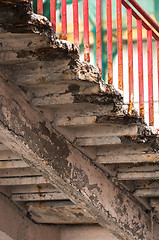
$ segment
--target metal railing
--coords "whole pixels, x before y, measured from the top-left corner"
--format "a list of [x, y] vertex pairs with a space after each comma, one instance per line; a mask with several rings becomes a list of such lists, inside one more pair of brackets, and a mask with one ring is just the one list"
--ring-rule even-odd
[[[138, 76], [134, 77], [138, 77], [139, 85], [139, 110], [140, 116], [144, 118], [144, 83], [143, 70], [145, 66], [143, 64], [143, 29], [147, 30], [147, 58], [148, 80], [148, 94], [149, 116], [149, 125], [152, 126], [154, 125], [154, 109], [153, 86], [153, 61], [152, 40], [156, 41], [157, 49], [157, 57], [158, 85], [159, 87], [159, 26], [142, 8], [135, 0], [128, 0], [127, 2], [124, 0], [116, 0], [116, 15], [117, 37], [118, 71], [118, 88], [122, 91], [124, 87], [123, 80], [123, 46], [122, 23], [122, 7], [124, 6], [127, 12], [127, 37], [128, 59], [128, 66], [129, 100], [129, 114], [131, 115], [134, 102], [134, 83], [133, 60], [133, 38], [132, 34], [133, 30], [132, 23], [132, 17], [136, 18], [137, 32], [137, 39], [138, 61]], [[113, 61], [112, 38], [112, 4], [111, 0], [106, 0], [107, 26], [107, 66], [108, 84], [113, 84]], [[96, 58], [97, 66], [102, 73], [102, 48], [101, 35], [101, 0], [96, 0]], [[89, 23], [88, 0], [83, 0], [83, 20], [84, 42], [84, 60], [88, 62], [90, 61], [89, 27]], [[73, 10], [72, 8], [73, 16], [73, 29], [74, 41], [75, 45], [79, 48], [79, 29], [78, 6], [78, 0], [73, 0]], [[67, 40], [67, 15], [66, 0], [61, 0], [61, 13], [62, 35], [62, 39]], [[56, 33], [56, 0], [50, 0], [50, 19], [53, 28]], [[37, 13], [43, 15], [43, 0], [37, 0]], [[158, 100], [159, 98], [159, 89], [158, 91]]]

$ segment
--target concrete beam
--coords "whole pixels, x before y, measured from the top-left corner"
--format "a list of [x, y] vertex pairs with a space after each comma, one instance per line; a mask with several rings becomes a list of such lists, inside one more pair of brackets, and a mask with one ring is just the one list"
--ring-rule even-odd
[[[2, 138], [2, 143], [25, 159], [32, 166], [40, 170], [44, 177], [45, 177], [54, 185], [55, 185], [64, 193], [76, 204], [90, 213], [100, 225], [106, 228], [120, 239], [125, 240], [133, 240], [135, 239], [150, 240], [158, 238], [158, 232], [154, 231], [154, 237], [151, 228], [151, 217], [143, 211], [139, 205], [122, 189], [116, 186], [109, 178], [86, 157], [52, 127], [50, 123], [43, 119], [42, 115], [32, 109], [25, 98], [16, 87], [4, 82], [2, 78], [0, 78], [0, 131]], [[154, 229], [156, 225], [154, 221]]]

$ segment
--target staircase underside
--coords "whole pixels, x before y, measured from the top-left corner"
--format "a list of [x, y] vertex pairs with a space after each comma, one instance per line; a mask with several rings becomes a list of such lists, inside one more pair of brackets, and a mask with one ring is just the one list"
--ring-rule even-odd
[[[57, 40], [53, 34], [48, 22], [42, 17], [35, 17], [30, 10], [30, 1], [0, 1], [0, 124], [0, 192], [7, 196], [31, 219], [36, 223], [55, 224], [99, 224], [111, 231], [119, 239], [133, 239], [152, 240], [152, 220], [154, 228], [154, 239], [157, 239], [159, 215], [159, 151], [158, 137], [146, 126], [144, 122], [134, 111], [132, 116], [128, 115], [128, 106], [124, 105], [121, 94], [112, 87], [104, 84], [97, 69], [90, 65], [80, 61], [75, 46], [67, 42]], [[23, 13], [23, 22], [20, 18]], [[23, 6], [23, 10], [19, 7]]]

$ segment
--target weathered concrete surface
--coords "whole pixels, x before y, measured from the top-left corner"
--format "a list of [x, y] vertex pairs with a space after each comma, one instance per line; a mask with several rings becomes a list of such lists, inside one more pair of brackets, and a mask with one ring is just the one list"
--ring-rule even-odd
[[[10, 1], [0, 1], [0, 28], [1, 32], [0, 41], [0, 45], [3, 49], [0, 53], [0, 73], [1, 77], [0, 82], [0, 132], [4, 144], [17, 153], [30, 165], [42, 172], [44, 176], [54, 184], [84, 211], [88, 211], [94, 220], [113, 233], [120, 239], [139, 239], [143, 240], [158, 239], [158, 225], [154, 222], [152, 225], [150, 215], [146, 214], [133, 197], [126, 191], [111, 180], [109, 175], [106, 175], [97, 167], [80, 151], [57, 131], [53, 124], [59, 122], [64, 125], [66, 121], [75, 126], [79, 121], [84, 123], [86, 119], [88, 124], [101, 125], [107, 124], [112, 127], [115, 124], [129, 127], [130, 125], [137, 126], [136, 132], [130, 131], [137, 136], [117, 137], [124, 146], [133, 142], [139, 144], [147, 142], [151, 149], [152, 154], [156, 154], [158, 160], [158, 144], [156, 140], [156, 136], [147, 137], [151, 132], [145, 125], [142, 119], [134, 112], [133, 116], [129, 116], [122, 108], [122, 96], [112, 87], [103, 83], [98, 70], [89, 64], [80, 62], [75, 46], [71, 43], [57, 40], [51, 29], [48, 21], [44, 18], [33, 14], [32, 11], [30, 1]], [[66, 99], [68, 104], [86, 104], [98, 106], [109, 106], [109, 111], [97, 116], [89, 111], [91, 116], [89, 120], [87, 116], [79, 118], [77, 113], [73, 122], [70, 116], [65, 115], [66, 118], [56, 119], [50, 125], [51, 117], [44, 113], [45, 117], [30, 107], [30, 103], [35, 107], [52, 107], [61, 105], [66, 103]], [[70, 81], [63, 92], [52, 92], [54, 82], [58, 82], [62, 80]], [[95, 90], [90, 87], [88, 92], [81, 88], [81, 82], [97, 83]], [[25, 180], [26, 184], [28, 179], [11, 178], [5, 182], [19, 183]], [[34, 91], [29, 91], [39, 84], [47, 85], [47, 89]], [[93, 142], [94, 145], [98, 140], [99, 146], [102, 142], [99, 135]], [[7, 84], [8, 81], [20, 86], [20, 89], [15, 87], [11, 84]], [[28, 204], [29, 208], [36, 209], [35, 204]], [[28, 98], [18, 93], [22, 91], [28, 95]], [[52, 84], [52, 88], [48, 88], [48, 83]], [[111, 141], [118, 145], [119, 141]], [[76, 83], [71, 84], [74, 79]], [[110, 142], [106, 141], [106, 145]]]
[[50, 27], [51, 25], [47, 18], [43, 17], [44, 16], [35, 15], [32, 10], [32, 4], [31, 0], [14, 0], [16, 1], [10, 0], [1, 0], [0, 5], [0, 27], [1, 27], [6, 31], [14, 33], [19, 33], [17, 32], [24, 33], [44, 33], [48, 32], [47, 33], [50, 38], [54, 38], [55, 36], [53, 32]]
[[9, 237], [8, 236], [8, 235], [0, 231], [0, 239], [3, 240], [14, 240], [12, 239]]
[[89, 159], [82, 154], [53, 128], [39, 113], [31, 108], [24, 96], [21, 95], [18, 89], [7, 83], [5, 83], [1, 77], [0, 86], [0, 131], [2, 138], [2, 142], [12, 150], [20, 154], [22, 158], [26, 159], [29, 164], [36, 167], [38, 169], [54, 184], [71, 198], [73, 202], [84, 209], [88, 210], [96, 220], [100, 224], [108, 229], [120, 239], [134, 239], [149, 240], [153, 238], [151, 230], [151, 219], [126, 192], [122, 193], [125, 190], [117, 188], [103, 172], [92, 164]]
[[[3, 240], [4, 237], [4, 240], [45, 240], [43, 239], [52, 240], [60, 240], [60, 232], [58, 227], [50, 226], [38, 225], [29, 220], [25, 215], [23, 215], [21, 211], [10, 200], [2, 194], [0, 194], [0, 239]], [[3, 233], [1, 239], [1, 232]]]
[[60, 230], [60, 240], [117, 240], [117, 238], [110, 233], [105, 229], [97, 226], [73, 226], [75, 227], [71, 226], [73, 227], [62, 227]]

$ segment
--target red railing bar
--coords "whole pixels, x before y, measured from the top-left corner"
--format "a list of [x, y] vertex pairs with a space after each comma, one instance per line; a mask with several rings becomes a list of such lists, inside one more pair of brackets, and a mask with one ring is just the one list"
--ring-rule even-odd
[[43, 15], [43, 0], [37, 0], [37, 14], [42, 15]]
[[135, 0], [128, 0], [135, 8], [151, 25], [158, 33], [159, 31], [159, 26], [149, 15]]
[[96, 0], [96, 50], [97, 62], [97, 66], [100, 72], [102, 72], [102, 51], [101, 36], [101, 0]]
[[62, 25], [62, 38], [63, 40], [67, 40], [67, 13], [66, 4], [66, 0], [61, 0], [61, 11]]
[[123, 91], [123, 54], [122, 37], [122, 15], [121, 0], [117, 0], [117, 40], [118, 56], [118, 88]]
[[83, 0], [83, 16], [84, 32], [84, 60], [88, 62], [90, 61], [90, 53], [89, 38], [89, 15], [88, 4], [88, 0]]
[[107, 51], [108, 67], [108, 84], [113, 84], [113, 55], [112, 51], [113, 53], [112, 46], [112, 13], [111, 0], [107, 0]]
[[50, 0], [50, 20], [52, 24], [52, 27], [54, 30], [56, 34], [56, 0]]
[[152, 51], [152, 32], [153, 31], [149, 30], [147, 32], [147, 50], [148, 66], [148, 93], [149, 109], [149, 125], [152, 126], [154, 125], [154, 115], [153, 98], [153, 68]]
[[[138, 19], [142, 20], [142, 26], [147, 30], [152, 30], [152, 34], [155, 39], [158, 40], [159, 40], [159, 36], [155, 33], [145, 21], [132, 9], [132, 14], [133, 16], [136, 20], [140, 20]], [[131, 8], [131, 6], [126, 2], [124, 1], [126, 0], [120, 0], [122, 1], [122, 5], [127, 9]]]
[[128, 65], [129, 81], [129, 113], [131, 116], [132, 110], [132, 108], [134, 104], [134, 89], [133, 72], [133, 47], [132, 30], [132, 9], [130, 8], [128, 9], [127, 10], [127, 33], [128, 37], [127, 35], [128, 43]]
[[79, 27], [78, 12], [78, 0], [73, 0], [73, 20], [74, 34], [74, 43], [77, 47], [79, 50]]
[[137, 37], [138, 53], [138, 70], [139, 86], [139, 109], [140, 115], [144, 120], [144, 90], [143, 73], [143, 51], [142, 34], [142, 20], [138, 19], [137, 22]]
[[159, 111], [159, 41], [157, 41], [157, 65], [158, 79], [158, 113]]

